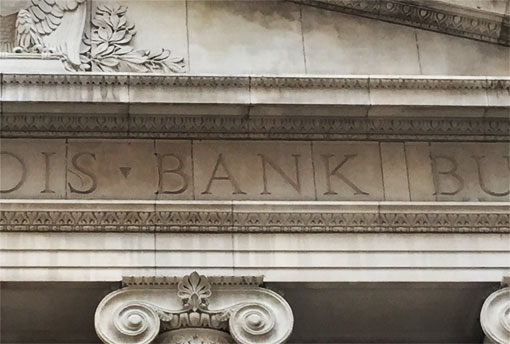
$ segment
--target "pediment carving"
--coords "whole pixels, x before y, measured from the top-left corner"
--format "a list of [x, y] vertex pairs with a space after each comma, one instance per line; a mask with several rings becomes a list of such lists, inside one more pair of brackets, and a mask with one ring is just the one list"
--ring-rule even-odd
[[48, 0], [23, 0], [19, 1], [2, 1], [0, 7], [0, 25], [2, 34], [0, 44], [0, 49], [5, 52], [56, 55], [61, 56], [71, 67], [78, 68], [80, 64], [80, 46], [85, 26], [87, 14], [87, 5], [85, 0], [58, 1]]
[[36, 58], [44, 60], [59, 58], [68, 71], [117, 72], [140, 72], [181, 73], [185, 71], [184, 58], [171, 55], [170, 50], [163, 48], [159, 51], [143, 50], [135, 50], [130, 43], [136, 33], [135, 24], [129, 22], [127, 15], [127, 7], [116, 4], [99, 4], [92, 15], [90, 34], [85, 31], [88, 8], [87, 0], [25, 0], [15, 1], [3, 0], [0, 6], [0, 58]]
[[133, 37], [136, 33], [134, 24], [129, 24], [126, 17], [127, 7], [116, 4], [112, 5], [99, 5], [93, 18], [91, 24], [92, 27], [90, 36], [84, 32], [80, 69], [84, 71], [117, 72], [147, 72], [180, 73], [184, 72], [184, 58], [171, 56], [170, 50], [163, 48], [159, 51], [154, 52], [149, 50], [135, 50], [130, 44]]

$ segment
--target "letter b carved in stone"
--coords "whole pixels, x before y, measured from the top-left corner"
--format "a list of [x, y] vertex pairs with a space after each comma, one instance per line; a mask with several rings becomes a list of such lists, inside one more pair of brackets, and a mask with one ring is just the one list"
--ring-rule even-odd
[[[189, 183], [189, 177], [183, 171], [184, 166], [183, 162], [179, 157], [174, 154], [157, 154], [158, 170], [158, 193], [167, 194], [179, 194], [184, 192], [187, 190]], [[165, 176], [176, 176], [173, 178], [177, 180], [177, 187], [171, 188], [165, 184]], [[171, 165], [173, 162], [173, 168], [169, 168], [168, 165]]]
[[[463, 178], [459, 175], [457, 171], [458, 167], [457, 161], [453, 157], [445, 156], [431, 156], [432, 171], [433, 175], [433, 179], [435, 191], [434, 195], [448, 195], [453, 196], [460, 192], [464, 187], [464, 182]], [[448, 190], [444, 189], [444, 185], [447, 179], [453, 183], [454, 187]], [[442, 169], [439, 168], [439, 161], [443, 161], [444, 163], [449, 165], [446, 168]]]

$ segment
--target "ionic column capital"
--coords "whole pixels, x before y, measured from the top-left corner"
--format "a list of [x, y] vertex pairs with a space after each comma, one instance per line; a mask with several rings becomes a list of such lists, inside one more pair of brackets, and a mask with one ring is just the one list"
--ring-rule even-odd
[[293, 316], [291, 308], [281, 296], [274, 292], [260, 287], [263, 278], [257, 277], [206, 277], [195, 272], [183, 277], [132, 277], [124, 278], [123, 283], [125, 287], [109, 294], [98, 305], [95, 316], [95, 329], [100, 339], [107, 344], [130, 343], [144, 344], [155, 343], [189, 343], [186, 338], [193, 339], [192, 343], [199, 339], [198, 343], [217, 344], [252, 344], [256, 343], [275, 344], [284, 343], [291, 333], [293, 325]]
[[480, 318], [482, 328], [489, 342], [496, 344], [505, 344], [510, 343], [510, 286], [496, 291], [490, 295], [485, 301], [482, 307]]

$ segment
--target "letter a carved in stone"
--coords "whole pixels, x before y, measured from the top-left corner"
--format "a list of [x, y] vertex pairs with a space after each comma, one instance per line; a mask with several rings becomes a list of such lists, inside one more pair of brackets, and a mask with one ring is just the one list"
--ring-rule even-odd
[[[217, 160], [214, 168], [205, 190], [201, 194], [211, 194], [210, 190], [212, 185], [213, 181], [229, 181], [233, 188], [232, 194], [247, 194], [241, 190], [239, 185], [227, 166], [224, 160], [223, 156], [224, 155], [220, 153]], [[226, 175], [218, 176], [217, 173], [220, 165]]]

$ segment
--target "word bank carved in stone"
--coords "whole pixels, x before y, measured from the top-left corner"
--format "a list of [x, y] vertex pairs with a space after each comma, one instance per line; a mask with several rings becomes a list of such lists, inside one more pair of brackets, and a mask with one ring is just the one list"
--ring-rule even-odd
[[107, 295], [98, 306], [95, 315], [95, 326], [97, 334], [104, 343], [112, 344], [123, 343], [162, 343], [244, 344], [260, 343], [275, 344], [284, 343], [292, 331], [293, 323], [293, 316], [291, 308], [283, 298], [274, 292], [259, 287], [262, 278], [250, 277], [206, 277], [195, 272], [182, 278], [172, 277], [124, 277], [124, 283], [127, 287]]
[[271, 141], [137, 140], [48, 140], [3, 139], [0, 155], [0, 194], [7, 199], [48, 198], [89, 199], [200, 200], [257, 200], [334, 201], [487, 201], [509, 202], [510, 196], [508, 181], [510, 175], [510, 163], [507, 144], [503, 143], [449, 143], [353, 141], [347, 142]]
[[184, 72], [184, 58], [171, 56], [170, 51], [162, 48], [158, 53], [147, 50], [135, 50], [130, 44], [133, 37], [136, 33], [134, 24], [129, 24], [126, 17], [127, 7], [115, 4], [105, 5], [98, 5], [91, 23], [90, 36], [85, 30], [88, 7], [87, 0], [2, 0], [0, 4], [0, 50], [3, 58], [39, 57], [43, 59], [50, 59], [59, 58], [67, 69], [71, 71], [134, 72], [148, 72], [179, 73]]

